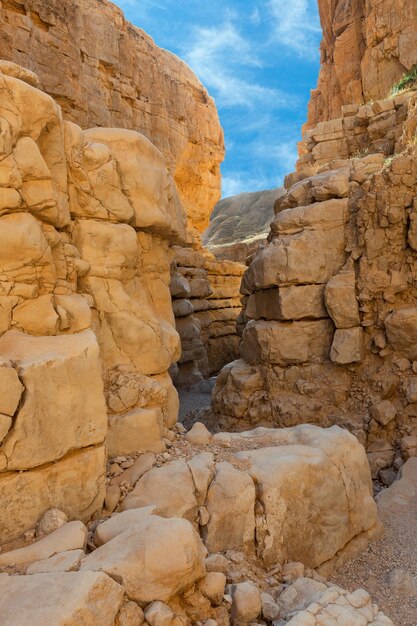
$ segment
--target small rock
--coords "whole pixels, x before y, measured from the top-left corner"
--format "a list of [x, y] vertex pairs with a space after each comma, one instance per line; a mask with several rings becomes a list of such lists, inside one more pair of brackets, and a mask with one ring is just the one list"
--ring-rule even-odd
[[305, 568], [303, 564], [299, 562], [292, 562], [285, 564], [282, 570], [282, 576], [284, 581], [287, 581], [303, 577]]
[[201, 505], [198, 509], [199, 520], [199, 525], [201, 526], [205, 526], [209, 523], [210, 519], [210, 515], [206, 507]]
[[170, 626], [171, 621], [174, 615], [173, 612], [168, 605], [160, 601], [154, 601], [146, 607], [144, 614], [147, 623], [151, 626]]
[[116, 485], [109, 485], [106, 490], [106, 494], [104, 502], [104, 507], [107, 512], [112, 513], [117, 507], [121, 497], [121, 492], [120, 488]]
[[178, 433], [183, 434], [187, 432], [185, 427], [184, 427], [182, 423], [178, 422], [175, 425], [175, 429], [176, 429]]
[[56, 508], [52, 508], [45, 512], [39, 521], [36, 528], [36, 534], [38, 537], [50, 534], [68, 522], [68, 517], [65, 512], [61, 510]]
[[123, 473], [123, 471], [120, 466], [116, 463], [112, 463], [109, 468], [109, 473], [114, 476], [117, 476]]
[[120, 464], [123, 469], [128, 469], [130, 467], [134, 465], [134, 460], [132, 459], [128, 460], [127, 460]]
[[219, 605], [222, 601], [224, 595], [226, 583], [226, 578], [225, 574], [218, 572], [210, 572], [198, 583], [198, 587], [204, 596], [209, 599], [211, 603], [215, 605]]
[[389, 572], [386, 576], [386, 580], [390, 588], [397, 594], [405, 596], [412, 596], [417, 595], [417, 577], [414, 577], [411, 573], [404, 570], [400, 568], [395, 568]]
[[221, 554], [210, 554], [205, 560], [206, 572], [219, 572], [226, 573], [227, 570], [230, 564], [230, 562], [226, 557]]
[[61, 572], [76, 571], [85, 555], [84, 551], [80, 549], [77, 550], [71, 550], [59, 553], [46, 559], [32, 563], [26, 570], [26, 575], [42, 573]]
[[200, 422], [196, 422], [193, 426], [190, 431], [186, 433], [185, 438], [189, 443], [199, 445], [205, 445], [210, 443], [212, 436], [204, 424]]
[[279, 618], [280, 611], [280, 607], [276, 603], [274, 599], [270, 594], [266, 593], [261, 593], [262, 612], [263, 618], [267, 621], [273, 621]]
[[397, 413], [395, 406], [388, 400], [382, 400], [373, 405], [371, 411], [372, 416], [380, 425], [385, 426], [389, 423], [396, 417]]
[[232, 585], [231, 589], [232, 599], [232, 622], [236, 624], [237, 622], [250, 623], [257, 619], [262, 610], [261, 597], [258, 589], [252, 582], [245, 582]]
[[144, 615], [142, 610], [135, 602], [131, 601], [127, 601], [121, 608], [115, 622], [115, 626], [141, 626], [144, 621]]
[[397, 474], [395, 470], [388, 468], [389, 469], [384, 469], [379, 472], [379, 477], [383, 485], [387, 486], [387, 487], [391, 485], [396, 479], [397, 478]]

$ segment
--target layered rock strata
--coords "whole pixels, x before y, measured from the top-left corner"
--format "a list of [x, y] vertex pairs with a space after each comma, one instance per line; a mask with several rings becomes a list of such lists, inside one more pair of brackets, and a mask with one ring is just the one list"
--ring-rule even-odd
[[64, 506], [69, 516], [87, 520], [103, 501], [105, 484], [105, 438], [110, 454], [146, 450], [161, 451], [164, 431], [177, 420], [178, 399], [167, 370], [180, 356], [180, 341], [176, 329], [169, 288], [170, 279], [171, 243], [182, 243], [186, 236], [186, 217], [162, 154], [143, 136], [133, 131], [100, 128], [84, 131], [73, 123], [63, 121], [61, 110], [51, 97], [31, 85], [34, 81], [32, 73], [6, 64], [0, 77], [0, 399], [1, 443], [0, 489], [3, 504], [0, 519], [3, 540], [11, 539], [32, 526], [43, 511], [53, 506]]
[[378, 2], [371, 2], [364, 0], [335, 0], [331, 2], [319, 0], [318, 4], [323, 32], [321, 48], [321, 67], [317, 87], [312, 93], [309, 106], [308, 127], [314, 127], [320, 122], [340, 117], [343, 105], [357, 105], [387, 97], [391, 88], [407, 70], [411, 70], [417, 63], [417, 8], [414, 2], [403, 0], [382, 0]]
[[395, 460], [415, 454], [417, 429], [415, 418], [416, 354], [414, 350], [416, 309], [415, 286], [416, 259], [414, 229], [415, 196], [417, 189], [416, 153], [416, 97], [414, 93], [408, 100], [407, 113], [395, 154], [388, 158], [379, 153], [348, 160], [338, 160], [322, 165], [314, 175], [304, 178], [301, 173], [287, 177], [287, 194], [277, 202], [268, 245], [258, 253], [243, 278], [242, 290], [246, 298], [244, 314], [247, 322], [242, 341], [242, 359], [228, 365], [219, 376], [214, 393], [215, 422], [221, 428], [245, 429], [256, 424], [288, 426], [305, 421], [326, 425], [336, 423], [348, 428], [366, 445], [374, 478]]
[[228, 261], [217, 261], [213, 255], [203, 249], [197, 250], [186, 248], [174, 247], [175, 260], [171, 280], [171, 290], [177, 330], [181, 338], [182, 354], [173, 375], [176, 385], [189, 385], [218, 372], [225, 364], [238, 357], [240, 340], [237, 332], [236, 321], [241, 311], [240, 284], [245, 268], [240, 264]]
[[220, 196], [220, 165], [224, 155], [223, 135], [214, 102], [192, 71], [178, 57], [158, 47], [148, 35], [128, 22], [120, 9], [110, 2], [98, 0], [4, 0], [0, 8], [0, 57], [34, 71], [38, 76], [42, 89], [51, 95], [61, 107], [66, 119], [74, 122], [85, 129], [97, 126], [133, 129], [145, 135], [163, 154], [176, 184], [191, 226], [201, 231], [207, 226], [210, 212]]

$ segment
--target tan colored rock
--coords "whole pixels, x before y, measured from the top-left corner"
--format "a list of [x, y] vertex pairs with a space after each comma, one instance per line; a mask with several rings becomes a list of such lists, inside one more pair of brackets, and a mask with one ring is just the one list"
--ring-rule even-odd
[[108, 542], [118, 535], [128, 530], [136, 524], [141, 522], [145, 519], [154, 514], [156, 507], [152, 505], [150, 506], [128, 510], [123, 512], [114, 514], [113, 516], [98, 525], [93, 535], [94, 544], [98, 547]]
[[94, 334], [89, 330], [79, 334], [54, 337], [33, 337], [10, 330], [0, 338], [0, 353], [15, 362], [25, 389], [24, 401], [11, 429], [2, 445], [2, 451], [7, 460], [8, 469], [27, 469], [62, 458], [68, 451], [104, 442], [107, 418], [103, 394], [99, 348]]
[[249, 549], [253, 546], [255, 526], [254, 508], [255, 504], [255, 487], [250, 477], [244, 472], [237, 470], [229, 462], [216, 463], [216, 472], [208, 490], [206, 506], [210, 516], [210, 520], [204, 529], [203, 536], [205, 544], [209, 552], [218, 552], [230, 549]]
[[395, 406], [388, 400], [381, 400], [372, 406], [371, 413], [374, 419], [383, 426], [385, 426], [393, 420], [396, 416], [397, 412]]
[[355, 327], [357, 328], [337, 329], [335, 332], [330, 355], [331, 360], [335, 363], [344, 365], [346, 364], [360, 362], [363, 360], [365, 352], [364, 339], [364, 333], [362, 327]]
[[38, 537], [49, 534], [61, 527], [68, 522], [68, 517], [65, 512], [60, 510], [61, 509], [53, 508], [45, 512], [39, 521], [36, 527], [36, 533]]
[[129, 412], [121, 415], [113, 415], [109, 416], [107, 439], [108, 452], [111, 457], [121, 455], [130, 454], [134, 452], [153, 452], [157, 453], [163, 451], [165, 447], [162, 441], [162, 435], [163, 417], [160, 408], [136, 408]]
[[0, 580], [1, 597], [0, 606], [4, 626], [14, 626], [18, 624], [30, 624], [34, 626], [43, 626], [48, 623], [58, 626], [65, 626], [71, 623], [86, 626], [95, 626], [98, 622], [104, 626], [113, 626], [115, 618], [123, 599], [123, 588], [108, 576], [99, 572], [55, 572], [50, 574], [36, 574], [29, 576], [2, 576]]
[[85, 549], [87, 539], [87, 529], [83, 523], [79, 521], [73, 521], [66, 524], [35, 543], [9, 552], [5, 552], [0, 555], [0, 566], [14, 566], [29, 565], [35, 562], [47, 559], [57, 554], [71, 550]]
[[170, 607], [164, 603], [160, 601], [154, 601], [147, 606], [144, 615], [146, 622], [152, 626], [170, 626], [171, 623], [174, 616], [174, 614]]
[[101, 509], [105, 494], [105, 470], [106, 452], [103, 445], [76, 452], [57, 462], [28, 472], [9, 472], [0, 476], [0, 498], [3, 504], [0, 514], [0, 528], [3, 541], [16, 540], [23, 532], [35, 527], [39, 519], [45, 511], [53, 507], [63, 509], [71, 519], [80, 519], [87, 522], [95, 512]]
[[118, 536], [96, 550], [86, 558], [79, 571], [104, 571], [121, 581], [128, 597], [143, 606], [155, 600], [166, 602], [205, 575], [204, 560], [206, 552], [197, 533], [188, 521], [177, 519], [166, 519], [153, 516]]
[[[2, 38], [1, 57], [10, 61], [15, 61], [36, 71], [44, 89], [59, 99], [65, 117], [85, 128], [96, 126], [134, 129], [149, 138], [164, 155], [177, 185], [192, 225], [202, 232], [208, 222], [209, 213], [220, 196], [220, 174], [219, 167], [224, 151], [222, 133], [214, 103], [190, 69], [174, 55], [156, 46], [149, 36], [126, 21], [121, 11], [110, 3], [95, 2], [93, 6], [84, 0], [69, 4], [64, 16], [62, 3], [52, 0], [42, 7], [40, 22], [29, 16], [25, 23], [20, 14], [5, 7], [1, 9]], [[18, 44], [25, 39], [28, 27], [33, 34], [31, 51], [25, 43]], [[53, 57], [45, 52], [57, 41], [56, 53]], [[136, 70], [139, 66], [148, 68], [145, 72]], [[31, 15], [29, 5], [24, 9]], [[64, 75], [75, 79], [62, 79]], [[21, 72], [19, 78], [27, 78]], [[111, 98], [112, 106], [107, 106]]]
[[337, 328], [350, 328], [360, 324], [359, 308], [356, 297], [355, 278], [355, 274], [353, 270], [343, 270], [331, 278], [327, 284], [325, 290], [326, 307]]
[[272, 364], [284, 366], [300, 363], [305, 363], [317, 358], [324, 358], [329, 355], [331, 343], [333, 338], [333, 323], [329, 320], [321, 321], [301, 321], [289, 323], [270, 321], [249, 322], [244, 332], [242, 346], [242, 356], [250, 363], [266, 362]]
[[216, 572], [209, 572], [198, 584], [198, 589], [202, 592], [204, 596], [208, 598], [212, 604], [218, 605], [222, 602], [225, 591], [226, 581], [226, 577], [224, 573]]
[[65, 572], [78, 570], [81, 561], [85, 556], [83, 549], [77, 549], [65, 551], [46, 559], [34, 562], [27, 568], [25, 573], [28, 575], [43, 573], [60, 572]]
[[260, 593], [257, 587], [251, 582], [243, 582], [232, 586], [231, 590], [233, 602], [232, 605], [232, 623], [237, 624], [247, 624], [255, 621], [261, 612], [262, 606]]
[[388, 315], [385, 320], [385, 324], [388, 340], [392, 347], [402, 355], [412, 360], [417, 359], [417, 352], [414, 347], [416, 336], [417, 338], [417, 308], [411, 307], [406, 307], [394, 311]]
[[212, 436], [204, 424], [200, 422], [195, 422], [191, 429], [186, 433], [185, 438], [188, 441], [193, 444], [202, 445], [208, 444], [210, 441]]
[[134, 509], [154, 504], [156, 514], [166, 517], [183, 517], [191, 521], [196, 520], [197, 508], [197, 503], [192, 475], [187, 463], [182, 460], [177, 460], [158, 468], [154, 468], [145, 473], [138, 481], [134, 489], [126, 497], [121, 506], [122, 510]]
[[115, 626], [131, 626], [133, 623], [136, 626], [141, 626], [144, 621], [144, 615], [142, 609], [134, 602], [130, 601], [126, 601], [122, 606], [117, 617], [115, 622]]
[[18, 374], [16, 370], [10, 367], [0, 367], [0, 413], [7, 415], [5, 416], [13, 417], [15, 413], [22, 395], [24, 388], [21, 382], [20, 382]]

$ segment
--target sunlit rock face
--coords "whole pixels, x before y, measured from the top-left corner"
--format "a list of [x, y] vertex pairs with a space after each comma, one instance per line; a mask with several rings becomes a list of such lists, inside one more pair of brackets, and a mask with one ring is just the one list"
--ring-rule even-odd
[[[219, 375], [213, 398], [215, 414], [214, 422], [218, 428], [244, 429], [258, 425], [290, 426], [310, 421], [325, 426], [336, 423], [351, 430], [367, 448], [374, 479], [400, 455], [405, 459], [415, 453], [417, 385], [416, 319], [417, 303], [414, 285], [417, 265], [414, 216], [417, 179], [415, 138], [417, 125], [415, 92], [410, 90], [397, 96], [352, 109], [341, 118], [319, 124], [307, 134], [307, 152], [298, 162], [298, 171], [286, 177], [286, 194], [277, 200], [267, 245], [258, 252], [243, 277], [241, 291], [244, 296], [244, 327], [240, 359], [226, 366]], [[350, 149], [338, 157], [338, 145], [362, 134], [368, 153], [352, 157]], [[379, 142], [376, 133], [382, 133], [382, 123], [386, 140]]]
[[178, 399], [167, 370], [180, 356], [180, 339], [176, 329], [169, 288], [172, 245], [186, 240], [186, 215], [163, 156], [142, 134], [122, 129], [94, 129], [87, 131], [63, 119], [60, 107], [51, 97], [33, 86], [37, 78], [22, 68], [3, 63], [0, 75], [0, 394], [1, 457], [0, 488], [4, 505], [0, 518], [3, 540], [12, 539], [34, 525], [41, 514], [52, 506], [64, 507], [69, 516], [87, 519], [102, 505], [105, 488], [105, 442], [108, 431], [108, 454], [164, 450], [162, 435], [177, 419]]
[[163, 154], [176, 184], [188, 217], [190, 228], [194, 227], [201, 232], [207, 226], [210, 212], [220, 197], [220, 165], [224, 155], [223, 134], [214, 102], [188, 66], [174, 55], [158, 47], [148, 35], [125, 20], [122, 11], [110, 2], [98, 0], [20, 0], [16, 2], [3, 2], [0, 11], [0, 57], [32, 70], [38, 75], [42, 89], [53, 96], [62, 109], [65, 119], [75, 122], [84, 129], [97, 126], [133, 129], [145, 135]]
[[415, 3], [404, 0], [384, 0], [380, 2], [361, 0], [319, 0], [318, 4], [323, 32], [323, 38], [321, 46], [321, 68], [316, 90], [313, 91], [309, 106], [308, 127], [313, 127], [319, 122], [340, 117], [343, 105], [360, 104], [373, 100], [379, 100], [387, 96], [393, 84], [399, 80], [403, 74], [417, 63], [417, 7]]

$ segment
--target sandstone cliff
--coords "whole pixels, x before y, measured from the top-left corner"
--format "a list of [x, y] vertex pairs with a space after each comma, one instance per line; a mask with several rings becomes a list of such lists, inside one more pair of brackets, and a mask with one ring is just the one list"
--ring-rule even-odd
[[148, 35], [125, 20], [122, 11], [110, 2], [98, 0], [5, 0], [0, 4], [0, 58], [14, 62], [37, 73], [43, 90], [51, 95], [62, 108], [65, 118], [85, 128], [99, 126], [132, 129], [144, 134], [164, 155], [177, 186], [191, 225], [201, 231], [207, 226], [210, 212], [220, 196], [220, 163], [224, 156], [223, 136], [214, 102], [190, 69], [174, 55], [157, 47]]
[[317, 88], [312, 94], [309, 106], [308, 127], [314, 127], [318, 122], [340, 117], [343, 105], [357, 104], [385, 98], [395, 82], [399, 80], [406, 70], [410, 70], [417, 62], [417, 4], [409, 0], [382, 0], [378, 2], [366, 0], [318, 0], [323, 33], [323, 38], [321, 46], [321, 67]]

